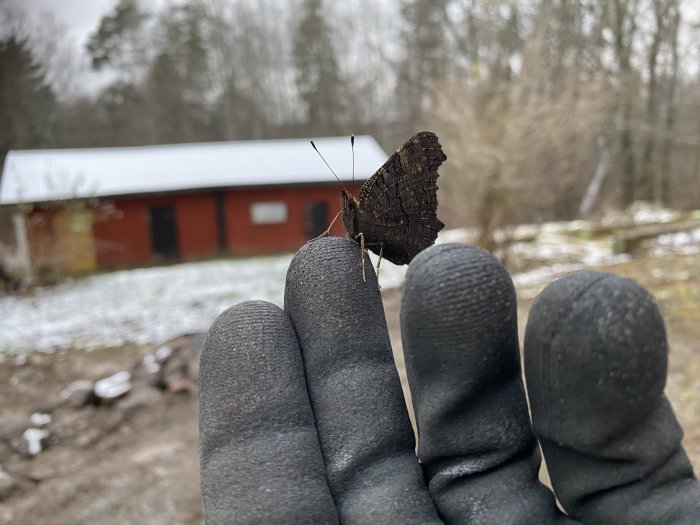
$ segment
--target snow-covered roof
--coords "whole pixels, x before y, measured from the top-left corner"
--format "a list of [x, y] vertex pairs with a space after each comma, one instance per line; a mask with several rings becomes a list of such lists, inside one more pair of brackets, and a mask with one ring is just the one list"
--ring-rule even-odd
[[[0, 205], [8, 204], [55, 201], [76, 198], [86, 198], [210, 188], [302, 184], [307, 183], [332, 183], [336, 180], [306, 139], [277, 140], [244, 141], [110, 148], [35, 150], [10, 151], [6, 158], [0, 184]], [[352, 180], [352, 159], [349, 137], [314, 138], [315, 144], [342, 181]], [[355, 140], [355, 181], [367, 180], [383, 163], [388, 156], [371, 136], [358, 136]]]

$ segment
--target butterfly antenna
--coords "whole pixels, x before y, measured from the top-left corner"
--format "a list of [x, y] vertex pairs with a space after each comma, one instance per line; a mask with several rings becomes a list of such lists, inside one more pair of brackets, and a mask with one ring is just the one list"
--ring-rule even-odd
[[330, 166], [323, 156], [319, 151], [316, 146], [313, 140], [310, 141], [312, 147], [321, 158], [326, 165], [333, 174], [338, 181], [346, 192], [347, 192], [347, 190], [341, 180]]
[[354, 150], [354, 146], [355, 138], [354, 134], [351, 134], [351, 140], [352, 160], [352, 181], [354, 185], [355, 164]]

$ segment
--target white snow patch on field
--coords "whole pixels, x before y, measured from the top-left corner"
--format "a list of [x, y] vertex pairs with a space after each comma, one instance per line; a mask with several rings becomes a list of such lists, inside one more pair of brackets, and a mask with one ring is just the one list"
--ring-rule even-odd
[[665, 253], [671, 252], [689, 255], [700, 253], [700, 228], [687, 232], [681, 232], [663, 235], [656, 239], [652, 252], [657, 255], [662, 255]]
[[0, 298], [0, 354], [55, 350], [65, 348], [95, 349], [131, 343], [154, 343], [183, 333], [206, 331], [216, 316], [229, 306], [247, 299], [261, 299], [281, 304], [286, 272], [292, 255], [231, 260], [223, 260], [123, 271], [93, 276], [51, 287], [41, 288], [26, 296], [5, 296]]
[[[292, 254], [279, 256], [212, 261], [107, 273], [34, 290], [30, 296], [0, 296], [0, 354], [21, 354], [35, 351], [46, 352], [72, 348], [90, 350], [132, 343], [155, 344], [181, 334], [206, 331], [218, 314], [238, 302], [255, 299], [266, 300], [282, 306], [286, 273]], [[381, 262], [380, 281], [385, 289], [402, 283], [405, 267], [399, 268], [385, 260]], [[372, 255], [375, 268], [377, 258]]]
[[[72, 348], [90, 350], [129, 344], [156, 344], [183, 333], [204, 332], [223, 310], [241, 301], [259, 299], [282, 305], [286, 272], [293, 254], [277, 256], [212, 261], [106, 273], [35, 290], [28, 296], [0, 296], [0, 356], [38, 351], [47, 352]], [[509, 247], [513, 255], [530, 262], [529, 270], [514, 274], [513, 279], [517, 287], [535, 287], [518, 292], [533, 295], [545, 283], [564, 274], [583, 269], [591, 265], [606, 265], [626, 259], [627, 255], [613, 255], [610, 239], [591, 239], [567, 234], [581, 228], [580, 223], [551, 223], [531, 232], [524, 229], [516, 232], [521, 238], [536, 236], [535, 242], [515, 242]], [[662, 236], [657, 241], [653, 252], [657, 257], [669, 252], [700, 253], [700, 229], [691, 232]], [[383, 259], [379, 278], [382, 288], [387, 289], [402, 285], [407, 266], [398, 267]], [[473, 231], [464, 229], [441, 232], [439, 243], [473, 238]], [[376, 268], [377, 256], [369, 254]]]

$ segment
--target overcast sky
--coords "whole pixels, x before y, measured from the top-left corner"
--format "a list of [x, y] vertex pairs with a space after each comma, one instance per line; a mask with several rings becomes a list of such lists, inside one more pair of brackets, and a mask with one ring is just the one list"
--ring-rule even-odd
[[69, 36], [76, 39], [76, 44], [83, 46], [88, 35], [97, 28], [101, 17], [111, 11], [116, 5], [119, 0], [0, 0], [27, 12], [30, 19], [39, 19], [43, 13], [51, 13], [59, 24], [67, 29]]
[[[39, 36], [31, 39], [35, 45], [34, 50], [44, 57], [50, 56], [47, 75], [51, 83], [63, 95], [82, 93], [95, 93], [111, 79], [107, 72], [97, 72], [91, 69], [85, 46], [90, 35], [96, 31], [103, 16], [113, 12], [119, 0], [0, 0], [0, 8], [4, 8], [11, 12], [23, 13], [32, 34]], [[156, 8], [171, 0], [144, 0], [143, 5]], [[58, 36], [53, 39], [42, 38], [44, 28], [48, 31], [56, 31]], [[46, 23], [47, 14], [53, 18], [52, 22]], [[0, 17], [0, 25], [7, 19]]]

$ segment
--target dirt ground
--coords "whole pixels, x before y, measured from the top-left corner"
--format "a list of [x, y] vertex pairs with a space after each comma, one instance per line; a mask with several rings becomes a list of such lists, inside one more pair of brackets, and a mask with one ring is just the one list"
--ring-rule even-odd
[[[76, 379], [95, 380], [129, 368], [151, 350], [147, 347], [126, 347], [91, 353], [37, 354], [30, 356], [27, 363], [17, 365], [10, 360], [0, 365], [1, 432], [0, 451], [3, 470], [15, 479], [15, 486], [0, 495], [0, 523], [103, 524], [145, 523], [150, 524], [197, 523], [202, 522], [198, 474], [197, 397], [194, 391], [174, 393], [153, 388], [132, 392], [130, 402], [106, 406], [65, 407], [59, 396], [64, 387]], [[52, 420], [48, 427], [52, 434], [45, 450], [30, 458], [17, 444], [31, 414], [36, 412], [51, 412]]]
[[[197, 394], [190, 389], [141, 390], [130, 402], [104, 406], [88, 405], [78, 409], [65, 406], [59, 395], [71, 381], [78, 379], [94, 380], [128, 368], [151, 352], [154, 348], [132, 346], [92, 353], [72, 352], [30, 355], [26, 361], [9, 358], [0, 364], [0, 466], [6, 477], [0, 472], [0, 523], [103, 524], [107, 525], [128, 523], [151, 524], [202, 523], [198, 475]], [[696, 471], [700, 473], [700, 261], [697, 256], [666, 256], [662, 258], [645, 257], [604, 269], [637, 280], [654, 294], [666, 319], [671, 351], [667, 393], [686, 432], [684, 443]], [[32, 457], [23, 449], [21, 436], [34, 412], [51, 413], [50, 437], [45, 450]], [[400, 350], [398, 323], [399, 292], [388, 290], [384, 296], [388, 322], [395, 351]], [[535, 288], [518, 290], [520, 324], [522, 330]]]

